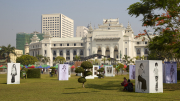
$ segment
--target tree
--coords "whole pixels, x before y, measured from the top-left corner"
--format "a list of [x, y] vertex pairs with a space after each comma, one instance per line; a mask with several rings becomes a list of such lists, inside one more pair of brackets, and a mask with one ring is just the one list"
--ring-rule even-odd
[[22, 64], [23, 65], [27, 65], [28, 67], [29, 64], [33, 64], [39, 60], [35, 57], [28, 55], [23, 55], [19, 57], [17, 57], [16, 62]]
[[44, 56], [42, 60], [43, 63], [47, 64], [50, 60], [50, 59], [51, 58], [47, 57]]
[[96, 64], [100, 64], [100, 61], [97, 59], [95, 59], [94, 62]]
[[56, 57], [54, 61], [57, 63], [58, 63], [62, 64], [66, 61], [64, 57], [63, 57], [60, 56]]
[[131, 63], [134, 63], [134, 61], [132, 61], [132, 60], [129, 56], [125, 55], [124, 56], [122, 59], [125, 61], [126, 66], [127, 65]]
[[[145, 29], [144, 31], [146, 35], [147, 35], [150, 40], [150, 41], [147, 47], [148, 47], [150, 51], [148, 60], [149, 59], [158, 59], [162, 60], [166, 59], [170, 60], [171, 59], [176, 59], [176, 62], [177, 60], [179, 64], [180, 54], [180, 46], [179, 48], [180, 43], [179, 36], [180, 38], [179, 30], [180, 18], [179, 14], [180, 10], [180, 0], [141, 0], [141, 2], [138, 2], [133, 4], [129, 6], [128, 10], [129, 15], [139, 17], [141, 14], [143, 17], [142, 22], [142, 26], [148, 27], [152, 27], [156, 30], [154, 31], [159, 33], [159, 36], [155, 36], [155, 37], [151, 39]], [[162, 14], [158, 14], [160, 13], [155, 10], [161, 10]]]
[[105, 62], [107, 59], [105, 58], [103, 58], [100, 60], [104, 62], [105, 65]]
[[10, 53], [15, 55], [16, 57], [15, 48], [16, 47], [11, 47], [10, 43], [6, 48], [6, 46], [2, 46], [0, 52], [1, 54], [0, 55], [2, 56], [6, 54], [7, 58], [7, 62], [10, 62], [10, 55], [9, 57]]
[[99, 78], [103, 77], [102, 72], [104, 72], [104, 68], [103, 67], [98, 70], [99, 74], [97, 74], [98, 78]]
[[[122, 71], [124, 66], [124, 65], [120, 63], [118, 63], [116, 69], [118, 75], [118, 71], [121, 69]], [[122, 73], [121, 76], [123, 74], [123, 70]]]
[[78, 56], [76, 55], [74, 59], [74, 61], [78, 61], [81, 60], [80, 56]]
[[109, 63], [110, 65], [111, 58], [106, 59], [110, 62]]
[[43, 58], [45, 58], [41, 55], [36, 55], [36, 57], [38, 60], [40, 64], [39, 64], [40, 66]]
[[83, 87], [84, 89], [84, 84], [86, 81], [85, 77], [89, 75], [92, 75], [92, 72], [88, 71], [93, 68], [93, 64], [92, 66], [91, 62], [87, 61], [84, 61], [81, 65], [81, 67], [76, 68], [75, 72], [77, 73], [81, 73], [84, 75], [78, 79], [79, 84], [80, 83], [83, 83]]
[[145, 59], [144, 54], [141, 58], [140, 56], [141, 60], [144, 60]]

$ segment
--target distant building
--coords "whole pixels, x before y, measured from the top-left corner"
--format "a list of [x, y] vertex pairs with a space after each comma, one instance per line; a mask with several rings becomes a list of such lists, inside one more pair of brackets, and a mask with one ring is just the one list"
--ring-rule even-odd
[[18, 57], [19, 57], [23, 55], [23, 50], [15, 49], [15, 51], [16, 55], [15, 55], [11, 53], [10, 53], [9, 57], [10, 55], [10, 61], [14, 63], [16, 63], [17, 56]]
[[24, 46], [27, 42], [27, 44], [31, 43], [30, 37], [31, 39], [35, 32], [36, 34], [39, 38], [41, 41], [43, 38], [43, 36], [44, 34], [34, 31], [33, 33], [27, 33], [23, 32], [19, 33], [16, 34], [16, 49], [23, 50], [23, 54], [25, 54], [25, 50], [24, 47], [26, 46]]
[[27, 42], [24, 46], [24, 54], [27, 55], [29, 54], [29, 44]]
[[69, 37], [73, 37], [74, 35], [74, 20], [73, 20], [70, 18], [64, 15], [59, 13], [60, 14], [42, 14], [42, 18], [41, 31], [42, 33], [46, 33], [48, 31], [50, 32], [52, 37], [63, 38]]
[[88, 28], [84, 26], [77, 26], [76, 33], [76, 37], [86, 37], [86, 36], [88, 33]]
[[[108, 58], [116, 58], [116, 60], [121, 60], [124, 55], [128, 55], [132, 58], [138, 56], [143, 56], [147, 58], [148, 54], [148, 50], [146, 47], [148, 44], [149, 40], [147, 36], [143, 33], [136, 36], [135, 36], [133, 31], [129, 23], [127, 27], [126, 28], [122, 25], [124, 24], [119, 24], [119, 19], [103, 19], [103, 23], [102, 25], [98, 25], [98, 28], [94, 29], [90, 25], [88, 30], [88, 34], [84, 37], [64, 38], [54, 38], [47, 32], [43, 37], [45, 38], [41, 41], [38, 40], [40, 40], [36, 34], [31, 38], [32, 42], [29, 45], [29, 54], [32, 56], [42, 55], [50, 58], [50, 64], [48, 65], [52, 66], [54, 65], [53, 61], [57, 56], [61, 56], [65, 58], [67, 62], [69, 61], [73, 61], [73, 60], [76, 56], [77, 55], [81, 57], [86, 57], [95, 54], [103, 55], [104, 56], [95, 57], [95, 59], [99, 59], [100, 60], [105, 56]], [[156, 35], [150, 35], [151, 38], [155, 36]]]

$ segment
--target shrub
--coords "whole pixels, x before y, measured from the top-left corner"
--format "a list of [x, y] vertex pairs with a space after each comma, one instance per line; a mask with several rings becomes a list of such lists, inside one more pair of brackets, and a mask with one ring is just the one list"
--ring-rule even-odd
[[49, 68], [52, 69], [51, 74], [53, 77], [55, 74], [55, 69], [57, 68], [54, 67]]
[[129, 72], [129, 64], [126, 68], [126, 71]]
[[28, 69], [27, 74], [27, 78], [40, 78], [41, 76], [40, 69], [36, 68], [32, 69]]
[[177, 80], [180, 80], [180, 69], [177, 69]]
[[99, 74], [97, 74], [98, 78], [99, 78], [103, 77], [102, 73], [104, 72], [104, 68], [101, 68], [98, 70]]

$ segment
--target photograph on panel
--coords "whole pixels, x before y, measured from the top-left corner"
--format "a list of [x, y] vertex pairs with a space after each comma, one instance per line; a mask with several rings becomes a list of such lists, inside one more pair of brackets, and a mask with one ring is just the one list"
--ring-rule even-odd
[[112, 67], [107, 67], [107, 74], [112, 74]]
[[61, 80], [68, 80], [68, 71], [67, 73], [68, 67], [65, 65], [64, 65], [60, 68], [61, 70], [61, 74], [60, 72], [61, 78]]
[[143, 74], [145, 74], [146, 73], [144, 67], [143, 63], [140, 63], [138, 70], [138, 77], [137, 88], [142, 90], [143, 93], [146, 89], [147, 91], [147, 87], [146, 80], [143, 76]]
[[94, 67], [94, 75], [97, 75], [98, 71], [97, 72], [98, 68], [99, 67]]
[[156, 84], [155, 82], [155, 90], [158, 91], [158, 63], [156, 61], [154, 70], [153, 73], [154, 71], [155, 80]]
[[16, 81], [15, 77], [17, 76], [17, 71], [16, 64], [13, 64], [11, 68], [11, 83], [15, 83], [15, 79]]
[[171, 64], [170, 71], [170, 83], [175, 83], [175, 70], [173, 64]]
[[131, 79], [135, 79], [135, 65], [133, 65], [131, 71]]

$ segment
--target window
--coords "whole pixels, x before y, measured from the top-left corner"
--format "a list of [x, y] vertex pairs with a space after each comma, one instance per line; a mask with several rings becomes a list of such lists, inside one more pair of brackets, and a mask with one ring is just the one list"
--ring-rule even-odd
[[66, 55], [70, 55], [69, 50], [67, 50], [66, 53]]
[[53, 55], [56, 55], [56, 51], [53, 51]]
[[67, 46], [69, 46], [69, 43], [67, 43]]
[[125, 48], [125, 55], [127, 55], [127, 48]]
[[76, 46], [76, 43], [74, 43], [74, 46]]
[[83, 55], [83, 50], [81, 50], [80, 53], [80, 55]]
[[137, 54], [140, 54], [140, 49], [137, 49]]
[[124, 43], [127, 44], [127, 42]]
[[60, 55], [63, 55], [63, 51], [60, 51]]
[[46, 50], [44, 50], [44, 54], [46, 55]]
[[53, 45], [56, 46], [56, 44]]
[[47, 46], [47, 44], [44, 45]]
[[83, 43], [81, 43], [81, 46], [83, 46]]
[[73, 53], [73, 55], [76, 55], [76, 50], [74, 50]]
[[144, 50], [144, 54], [148, 54], [148, 49], [145, 48]]
[[147, 42], [144, 43], [147, 44]]
[[33, 47], [34, 49], [34, 46]]
[[138, 41], [137, 44], [140, 44]]

